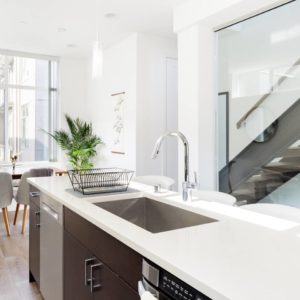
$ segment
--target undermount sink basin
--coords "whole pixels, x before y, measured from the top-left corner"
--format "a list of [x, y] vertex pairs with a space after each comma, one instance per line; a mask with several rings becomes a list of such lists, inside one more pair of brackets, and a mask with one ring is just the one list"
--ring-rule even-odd
[[153, 233], [157, 233], [167, 231], [214, 222], [218, 221], [217, 220], [201, 215], [170, 205], [147, 198], [138, 198], [134, 199], [120, 200], [99, 203], [95, 203], [95, 205], [136, 225], [144, 229]]

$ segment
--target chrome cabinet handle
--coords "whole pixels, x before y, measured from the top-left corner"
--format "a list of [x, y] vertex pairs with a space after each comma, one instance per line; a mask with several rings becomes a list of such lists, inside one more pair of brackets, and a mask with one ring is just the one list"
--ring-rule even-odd
[[40, 216], [40, 211], [35, 211], [35, 224], [36, 228], [40, 228], [40, 223], [37, 223], [37, 217]]
[[101, 287], [101, 284], [100, 283], [96, 284], [93, 284], [94, 280], [95, 280], [94, 275], [94, 269], [97, 268], [101, 267], [103, 264], [101, 263], [97, 263], [90, 266], [91, 281], [90, 279], [90, 292], [92, 293], [95, 291], [93, 290]]
[[85, 286], [89, 285], [91, 281], [91, 278], [87, 278], [87, 272], [88, 264], [92, 263], [95, 259], [94, 257], [86, 259], [85, 260], [85, 275], [84, 279], [85, 277], [84, 282]]
[[40, 192], [30, 192], [30, 196], [33, 198], [39, 197], [40, 196]]

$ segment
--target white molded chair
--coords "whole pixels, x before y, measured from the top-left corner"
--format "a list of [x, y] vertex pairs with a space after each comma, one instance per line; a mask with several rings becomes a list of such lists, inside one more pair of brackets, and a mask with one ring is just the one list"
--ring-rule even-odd
[[192, 192], [192, 196], [195, 197], [196, 197], [200, 200], [195, 200], [194, 203], [196, 204], [197, 202], [202, 200], [212, 202], [216, 202], [228, 205], [233, 206], [236, 204], [236, 198], [233, 196], [225, 193], [214, 191], [207, 191], [197, 190], [193, 190]]
[[14, 219], [13, 225], [16, 225], [19, 209], [20, 205], [24, 205], [23, 217], [22, 224], [22, 229], [21, 233], [24, 234], [25, 230], [26, 218], [27, 212], [27, 208], [29, 204], [30, 200], [29, 193], [29, 185], [27, 181], [28, 177], [45, 177], [52, 176], [54, 170], [45, 168], [40, 168], [42, 169], [33, 169], [24, 173], [23, 174], [21, 178], [19, 187], [16, 194], [15, 199], [17, 203]]
[[271, 216], [296, 222], [300, 223], [300, 209], [298, 208], [293, 207], [285, 205], [272, 203], [257, 203], [255, 204], [244, 205], [240, 207], [240, 208], [253, 211]]
[[169, 177], [158, 175], [146, 175], [144, 176], [139, 176], [134, 178], [133, 181], [149, 185], [153, 185], [154, 186], [159, 185], [164, 189], [169, 189], [174, 185], [175, 181], [175, 180]]
[[2, 208], [2, 212], [5, 226], [6, 228], [7, 236], [10, 236], [10, 230], [7, 207], [11, 204], [13, 198], [13, 194], [12, 179], [11, 174], [4, 172], [0, 172], [0, 208]]

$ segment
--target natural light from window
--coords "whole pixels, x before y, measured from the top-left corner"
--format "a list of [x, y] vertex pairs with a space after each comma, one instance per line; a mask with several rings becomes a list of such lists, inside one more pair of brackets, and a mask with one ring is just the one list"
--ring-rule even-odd
[[57, 88], [57, 61], [53, 59], [21, 55], [10, 53], [1, 54], [0, 50], [0, 162], [8, 162], [12, 153], [18, 155], [18, 161], [47, 161], [56, 159], [53, 144], [44, 130], [52, 132], [56, 126]]

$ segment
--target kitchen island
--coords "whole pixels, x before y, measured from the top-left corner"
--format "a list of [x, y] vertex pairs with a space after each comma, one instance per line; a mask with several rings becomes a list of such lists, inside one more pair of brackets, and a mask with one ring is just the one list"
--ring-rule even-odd
[[[161, 193], [154, 193], [152, 187], [132, 182], [130, 186], [130, 191], [126, 193], [86, 196], [73, 192], [68, 177], [53, 177], [49, 178], [29, 178], [29, 183], [41, 192], [41, 194], [51, 198], [62, 204], [66, 211], [73, 213], [133, 250], [135, 252], [164, 269], [212, 299], [221, 300], [229, 299], [234, 300], [253, 300], [300, 299], [300, 289], [298, 280], [300, 273], [300, 260], [298, 256], [300, 252], [300, 226], [296, 223], [263, 215], [236, 207], [231, 207], [217, 203], [205, 201], [198, 201], [192, 204], [183, 203], [180, 199], [180, 195], [173, 192]], [[145, 197], [199, 214], [218, 221], [205, 224], [157, 233], [152, 233], [105, 210], [93, 204], [107, 201], [139, 198]]]

